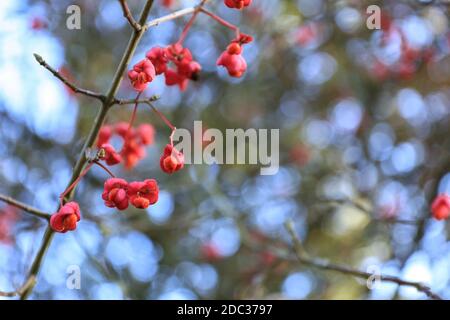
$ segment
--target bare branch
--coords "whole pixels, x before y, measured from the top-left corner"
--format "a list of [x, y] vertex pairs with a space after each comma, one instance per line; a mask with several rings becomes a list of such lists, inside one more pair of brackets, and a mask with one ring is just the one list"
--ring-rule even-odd
[[202, 0], [199, 4], [193, 7], [191, 7], [179, 10], [162, 17], [153, 20], [146, 23], [143, 27], [145, 30], [151, 27], [156, 26], [157, 26], [162, 23], [177, 19], [186, 15], [192, 14], [199, 11], [204, 5], [208, 0]]
[[28, 205], [14, 199], [8, 196], [1, 194], [0, 195], [0, 201], [6, 202], [7, 203], [17, 208], [21, 209], [30, 214], [40, 218], [45, 218], [43, 219], [49, 220], [51, 216], [51, 215], [47, 213]]
[[[102, 101], [102, 107], [99, 111], [86, 140], [79, 157], [74, 167], [71, 179], [68, 185], [70, 186], [78, 177], [87, 163], [86, 150], [91, 147], [94, 143], [99, 131], [105, 120], [110, 107], [114, 101], [115, 96], [123, 78], [123, 74], [130, 60], [136, 49], [145, 30], [142, 27], [140, 31], [135, 30], [131, 36], [125, 51], [117, 68], [108, 92], [106, 96], [99, 95], [91, 92], [90, 96], [96, 97]], [[40, 270], [44, 256], [51, 243], [54, 233], [50, 226], [46, 230], [41, 245], [30, 269], [28, 278], [36, 277]], [[147, 0], [142, 10], [139, 21], [141, 25], [146, 21], [153, 4], [153, 0]], [[48, 66], [40, 56], [35, 55], [37, 61], [64, 82], [62, 77], [58, 73]], [[24, 291], [20, 293], [20, 298], [23, 300], [29, 296], [34, 288], [34, 284], [30, 284]], [[68, 194], [68, 198], [71, 198], [75, 188]]]
[[5, 292], [0, 291], [0, 297], [13, 297], [20, 294], [17, 292], [19, 291]]
[[122, 99], [116, 98], [113, 103], [116, 104], [121, 105], [125, 105], [139, 103], [139, 104], [143, 103], [147, 104], [148, 103], [154, 102], [160, 99], [160, 96], [156, 95], [154, 95], [148, 98], [138, 100], [134, 99]]
[[39, 55], [35, 53], [34, 54], [35, 59], [38, 63], [49, 71], [57, 78], [72, 90], [76, 93], [79, 93], [90, 97], [95, 98], [103, 102], [105, 101], [106, 97], [103, 95], [99, 93], [84, 89], [78, 87], [72, 83], [67, 79], [63, 76], [56, 70], [46, 63], [46, 61]]
[[[292, 221], [286, 221], [285, 226], [292, 239], [294, 252], [298, 261], [303, 264], [321, 269], [334, 271], [353, 276], [365, 279], [369, 279], [373, 274], [355, 269], [348, 266], [335, 264], [331, 263], [326, 260], [318, 258], [311, 258], [305, 255], [303, 247], [301, 242], [294, 230]], [[430, 298], [436, 300], [442, 300], [442, 298], [431, 290], [431, 288], [422, 283], [409, 281], [394, 276], [384, 275], [380, 275], [380, 280], [395, 283], [401, 286], [408, 286], [416, 288], [417, 290], [426, 294]]]
[[26, 281], [23, 286], [16, 290], [17, 291], [8, 292], [4, 292], [0, 291], [0, 297], [13, 297], [22, 295], [27, 289], [35, 285], [36, 279], [34, 276], [30, 276]]
[[133, 27], [133, 29], [137, 32], [141, 31], [142, 27], [141, 26], [138, 22], [136, 22], [131, 13], [127, 3], [126, 0], [119, 0], [119, 2], [122, 8], [124, 17], [128, 20], [129, 24]]

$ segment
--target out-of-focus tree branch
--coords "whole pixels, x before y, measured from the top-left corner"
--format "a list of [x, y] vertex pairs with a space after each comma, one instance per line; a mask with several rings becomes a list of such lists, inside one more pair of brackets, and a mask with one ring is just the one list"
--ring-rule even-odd
[[[369, 279], [373, 274], [349, 267], [349, 266], [334, 264], [322, 259], [309, 257], [304, 249], [302, 244], [295, 232], [292, 221], [288, 221], [284, 224], [290, 236], [293, 244], [293, 250], [298, 261], [302, 264], [321, 269], [333, 271], [365, 279]], [[382, 281], [392, 282], [402, 286], [408, 286], [416, 288], [417, 290], [426, 294], [430, 298], [436, 300], [442, 300], [442, 298], [431, 290], [431, 288], [422, 283], [409, 281], [394, 276], [384, 275], [379, 275], [379, 280]]]
[[339, 205], [348, 204], [370, 215], [371, 221], [375, 222], [393, 224], [401, 224], [414, 226], [418, 226], [420, 223], [420, 221], [411, 220], [407, 219], [401, 219], [393, 217], [385, 217], [387, 218], [380, 217], [376, 217], [376, 215], [373, 211], [359, 203], [350, 199], [344, 199], [340, 200], [336, 199], [331, 201], [323, 200], [331, 205]]

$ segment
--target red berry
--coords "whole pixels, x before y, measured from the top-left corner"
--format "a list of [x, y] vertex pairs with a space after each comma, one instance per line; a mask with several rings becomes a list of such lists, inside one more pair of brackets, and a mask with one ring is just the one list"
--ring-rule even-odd
[[252, 0], [224, 0], [225, 5], [229, 7], [229, 8], [242, 9], [245, 7], [249, 6], [251, 4]]
[[128, 72], [128, 76], [131, 82], [133, 87], [136, 91], [141, 92], [146, 88], [149, 82], [153, 81], [156, 75], [156, 71], [154, 66], [151, 61], [147, 59], [143, 59], [134, 66], [133, 69]]
[[242, 47], [237, 43], [236, 42], [232, 42], [227, 48], [227, 52], [231, 55], [234, 55], [241, 54], [242, 51]]
[[150, 205], [156, 203], [158, 199], [159, 193], [159, 189], [156, 180], [152, 179], [147, 179], [142, 182], [132, 182], [128, 185], [128, 189], [127, 194], [129, 198], [130, 203], [137, 208], [145, 209]]
[[434, 200], [431, 206], [431, 210], [434, 218], [438, 220], [444, 220], [449, 218], [450, 216], [450, 196], [446, 194], [439, 194]]
[[104, 150], [105, 154], [104, 157], [100, 158], [103, 160], [105, 160], [106, 164], [112, 166], [117, 164], [121, 162], [123, 160], [122, 159], [121, 155], [117, 153], [113, 146], [109, 144], [104, 144], [100, 147]]
[[230, 76], [239, 78], [240, 77], [244, 74], [247, 68], [247, 64], [244, 58], [240, 55], [234, 54], [230, 54], [226, 51], [222, 53], [222, 54], [217, 61], [217, 65], [222, 66], [226, 68]]
[[81, 216], [79, 206], [76, 202], [69, 202], [61, 207], [58, 212], [52, 215], [50, 221], [50, 225], [53, 230], [57, 232], [64, 233], [68, 231], [71, 231], [76, 229], [77, 222], [80, 221]]
[[156, 75], [162, 74], [166, 71], [169, 60], [166, 54], [166, 50], [163, 48], [159, 47], [155, 47], [151, 49], [146, 53], [147, 60], [148, 59], [152, 62], [154, 66], [156, 71]]
[[180, 170], [184, 167], [184, 155], [170, 144], [167, 144], [164, 150], [163, 154], [160, 159], [160, 166], [163, 171], [170, 174]]
[[128, 199], [127, 192], [128, 184], [126, 180], [118, 178], [111, 178], [106, 180], [104, 184], [104, 191], [102, 194], [102, 198], [105, 202], [105, 206], [112, 208], [116, 207], [119, 210], [124, 210], [128, 208]]

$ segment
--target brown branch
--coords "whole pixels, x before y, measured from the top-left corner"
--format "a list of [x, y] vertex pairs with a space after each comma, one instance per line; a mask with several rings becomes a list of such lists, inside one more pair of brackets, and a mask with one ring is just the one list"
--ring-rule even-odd
[[[286, 221], [285, 226], [291, 238], [293, 245], [293, 250], [298, 261], [303, 264], [325, 270], [329, 270], [365, 279], [369, 279], [373, 274], [349, 267], [349, 266], [335, 264], [331, 263], [326, 260], [318, 258], [312, 258], [304, 254], [303, 246], [300, 240], [294, 230], [292, 221]], [[431, 290], [431, 288], [422, 283], [409, 281], [394, 276], [384, 275], [379, 275], [379, 281], [393, 282], [401, 286], [408, 286], [413, 287], [427, 295], [430, 298], [436, 300], [442, 300], [442, 298]]]
[[133, 27], [133, 29], [137, 32], [141, 31], [142, 27], [141, 26], [138, 22], [136, 22], [131, 13], [127, 3], [126, 0], [119, 0], [120, 5], [121, 5], [124, 17], [128, 20], [129, 24]]
[[202, 0], [200, 3], [193, 7], [191, 7], [179, 10], [162, 17], [158, 18], [155, 19], [146, 23], [142, 28], [147, 29], [154, 26], [157, 26], [162, 23], [177, 19], [186, 15], [192, 14], [199, 11], [204, 5], [208, 0]]
[[0, 195], [0, 201], [6, 202], [7, 203], [28, 213], [37, 217], [42, 218], [48, 220], [50, 219], [51, 215], [47, 213], [28, 205], [23, 203], [8, 196], [1, 194]]
[[160, 96], [156, 95], [154, 95], [150, 97], [145, 99], [123, 99], [115, 98], [113, 103], [116, 104], [121, 105], [125, 105], [139, 103], [139, 104], [144, 103], [144, 104], [154, 102], [160, 99]]
[[8, 292], [4, 292], [0, 291], [0, 297], [11, 297], [20, 296], [29, 288], [35, 285], [36, 279], [35, 277], [29, 277], [23, 286], [22, 286], [18, 289], [16, 291]]
[[89, 97], [95, 98], [103, 102], [104, 102], [106, 97], [103, 95], [99, 93], [84, 89], [78, 87], [63, 76], [56, 70], [46, 63], [46, 61], [39, 55], [35, 53], [33, 55], [38, 63], [49, 71], [57, 78], [72, 90], [76, 93], [79, 93], [85, 95]]
[[[135, 30], [131, 36], [124, 53], [118, 66], [107, 94], [106, 97], [102, 96], [102, 105], [93, 124], [77, 161], [74, 167], [71, 179], [68, 184], [69, 187], [78, 177], [88, 162], [86, 155], [86, 151], [92, 147], [100, 129], [104, 122], [110, 107], [113, 105], [116, 94], [123, 78], [123, 74], [145, 31], [142, 27], [140, 31]], [[29, 274], [27, 279], [36, 278], [40, 270], [44, 256], [52, 241], [54, 233], [49, 225], [46, 230], [40, 247], [30, 269]], [[141, 13], [139, 23], [143, 24], [146, 20], [153, 4], [153, 0], [147, 0]], [[27, 287], [20, 295], [20, 299], [26, 299], [33, 290], [34, 284]], [[68, 199], [72, 198], [75, 188], [68, 194]], [[39, 63], [44, 62], [41, 57], [35, 56]], [[56, 72], [55, 76], [60, 75]]]

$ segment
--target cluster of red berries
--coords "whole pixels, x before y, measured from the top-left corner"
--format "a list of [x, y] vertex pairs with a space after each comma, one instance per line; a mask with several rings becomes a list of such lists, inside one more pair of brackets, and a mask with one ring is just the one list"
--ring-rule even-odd
[[[188, 48], [184, 48], [180, 43], [174, 43], [165, 48], [155, 47], [148, 51], [145, 59], [140, 61], [128, 72], [128, 76], [134, 89], [141, 93], [147, 86], [154, 79], [156, 75], [164, 74], [166, 85], [171, 86], [177, 85], [181, 91], [185, 91], [189, 84], [189, 80], [197, 81], [202, 68], [200, 64], [194, 60], [191, 52]], [[248, 43], [253, 39], [249, 36], [245, 35], [241, 35], [238, 39], [234, 40], [222, 54], [217, 61], [217, 65], [225, 67], [228, 71], [229, 75], [233, 77], [241, 77], [247, 69], [247, 64], [242, 54], [242, 44]]]
[[[114, 126], [104, 126], [100, 129], [97, 146], [104, 151], [101, 159], [105, 161], [107, 165], [115, 165], [125, 160], [125, 166], [134, 166], [136, 162], [145, 155], [145, 150], [142, 146], [152, 144], [154, 140], [154, 130], [152, 126], [145, 124], [138, 127], [137, 130], [130, 130], [129, 124], [125, 123], [120, 123]], [[130, 204], [136, 208], [145, 209], [157, 202], [159, 194], [159, 188], [155, 179], [147, 179], [143, 181], [136, 181], [128, 183], [125, 179], [113, 177], [105, 181], [102, 197], [106, 206], [112, 208], [123, 210], [127, 209]], [[68, 231], [75, 230], [77, 223], [81, 218], [79, 207], [76, 202], [70, 202], [61, 206], [58, 212], [52, 215], [50, 222], [52, 229], [57, 232], [64, 233]], [[162, 156], [160, 158], [160, 167], [166, 173], [171, 174], [184, 168], [184, 155], [173, 146], [172, 137], [170, 143], [165, 146]], [[108, 143], [113, 134], [117, 134], [124, 139], [124, 147], [120, 153], [116, 152], [112, 145]], [[61, 195], [61, 201], [65, 194], [73, 188], [82, 176], [89, 170], [89, 165], [74, 184]], [[132, 148], [126, 146], [128, 142]]]
[[[139, 92], [142, 92], [155, 77], [157, 75], [164, 74], [167, 86], [178, 85], [182, 91], [186, 90], [189, 80], [196, 80], [201, 69], [200, 64], [193, 60], [193, 57], [189, 49], [185, 48], [180, 44], [176, 43], [171, 45], [166, 48], [157, 47], [153, 48], [146, 53], [146, 58], [137, 63], [128, 73], [128, 76], [134, 89]], [[174, 67], [168, 67], [169, 62], [173, 63]]]
[[[101, 128], [98, 135], [97, 144], [98, 149], [97, 159], [105, 161], [107, 165], [111, 166], [123, 163], [125, 168], [129, 169], [134, 167], [146, 154], [145, 146], [154, 143], [155, 128], [148, 124], [143, 124], [136, 128], [132, 127], [138, 104], [138, 97], [154, 79], [158, 75], [164, 74], [166, 85], [171, 86], [177, 85], [182, 91], [186, 90], [190, 80], [197, 80], [202, 67], [193, 57], [191, 51], [182, 44], [188, 30], [197, 16], [197, 12], [186, 26], [180, 38], [177, 42], [166, 47], [155, 47], [148, 51], [145, 58], [134, 65], [128, 73], [128, 77], [134, 89], [139, 92], [130, 123], [122, 122], [115, 125], [106, 125]], [[75, 229], [81, 216], [79, 206], [75, 201], [64, 204], [64, 197], [80, 180], [94, 164], [98, 164], [113, 177], [105, 181], [102, 197], [106, 206], [120, 210], [125, 210], [131, 205], [137, 208], [144, 209], [157, 202], [159, 190], [156, 180], [150, 179], [128, 183], [125, 179], [117, 178], [105, 167], [96, 160], [92, 161], [70, 187], [60, 196], [61, 204], [59, 211], [52, 215], [50, 225], [54, 231], [63, 233]], [[242, 55], [244, 44], [248, 44], [253, 40], [251, 36], [241, 33], [238, 28], [204, 9], [203, 12], [227, 27], [235, 31], [237, 36], [217, 60], [217, 65], [225, 67], [231, 77], [241, 77], [247, 69], [247, 64]], [[162, 171], [169, 174], [179, 171], [184, 167], [185, 160], [183, 153], [176, 149], [173, 144], [172, 138], [175, 128], [164, 116], [157, 111], [159, 115], [173, 131], [170, 137], [170, 143], [166, 145], [160, 158], [160, 166]], [[225, 0], [225, 5], [231, 8], [241, 9], [250, 5], [252, 0]], [[123, 139], [123, 145], [121, 151], [117, 151], [109, 141], [115, 134]], [[170, 6], [173, 1], [163, 0], [164, 6]]]
[[[102, 157], [106, 164], [112, 166], [123, 162], [125, 169], [132, 169], [138, 162], [146, 156], [145, 146], [153, 144], [155, 132], [154, 128], [149, 124], [143, 124], [135, 128], [130, 127], [128, 123], [124, 122], [120, 122], [112, 126], [108, 125], [102, 126], [99, 133], [97, 143], [97, 147], [104, 150], [104, 154]], [[113, 146], [109, 143], [114, 134], [123, 139], [123, 146], [121, 151], [117, 152]]]
[[[104, 190], [102, 194], [102, 198], [106, 206], [112, 208], [116, 208], [119, 210], [126, 210], [130, 204], [139, 209], [145, 209], [157, 202], [159, 194], [159, 189], [156, 180], [152, 179], [147, 179], [143, 181], [136, 181], [129, 183], [125, 180], [120, 178], [110, 178], [105, 181], [104, 186]], [[76, 229], [77, 223], [80, 221], [81, 215], [79, 206], [77, 202], [72, 201], [62, 205], [58, 211], [51, 216], [50, 221], [50, 225], [53, 230], [60, 233], [65, 233]]]
[[[164, 74], [165, 78], [165, 83], [169, 86], [178, 85], [182, 91], [186, 90], [190, 80], [197, 80], [201, 67], [199, 63], [194, 60], [191, 52], [188, 48], [184, 48], [180, 43], [175, 43], [165, 48], [157, 47], [153, 48], [146, 53], [146, 58], [153, 63], [156, 69], [156, 75]], [[171, 63], [171, 67], [169, 63]]]
[[[201, 66], [198, 62], [194, 60], [191, 51], [178, 43], [174, 43], [165, 48], [159, 47], [155, 47], [148, 51], [145, 59], [139, 62], [128, 72], [128, 76], [133, 87], [137, 92], [142, 92], [147, 86], [154, 79], [156, 75], [164, 74], [166, 85], [171, 86], [178, 85], [181, 91], [186, 90], [190, 80], [196, 81], [199, 77]], [[226, 68], [230, 76], [235, 77], [241, 77], [247, 69], [247, 63], [242, 55], [243, 49], [243, 45], [249, 43], [253, 40], [250, 35], [240, 34], [237, 38], [233, 40], [217, 60], [217, 65], [222, 66]]]
[[450, 196], [447, 194], [439, 194], [434, 200], [431, 206], [431, 210], [434, 218], [438, 220], [444, 220], [449, 218], [450, 216]]
[[[143, 159], [146, 155], [145, 146], [150, 145], [154, 142], [155, 131], [152, 125], [146, 124], [140, 125], [137, 129], [129, 128], [129, 123], [121, 122], [115, 125], [105, 125], [100, 130], [97, 143], [97, 147], [104, 151], [100, 159], [105, 161], [107, 165], [112, 166], [122, 162], [127, 169], [133, 168], [137, 164], [139, 160]], [[183, 153], [176, 149], [172, 142], [166, 145], [160, 158], [160, 166], [162, 171], [170, 174], [180, 170], [184, 167], [185, 162]], [[124, 140], [122, 151], [118, 152], [109, 142], [114, 133]]]
[[[171, 86], [177, 85], [182, 91], [186, 90], [190, 80], [197, 81], [202, 67], [193, 57], [191, 51], [183, 46], [183, 42], [189, 29], [198, 14], [194, 14], [190, 21], [186, 26], [179, 40], [175, 43], [171, 44], [164, 48], [160, 47], [154, 47], [147, 52], [145, 58], [134, 65], [128, 73], [128, 77], [133, 88], [138, 92], [143, 92], [151, 81], [158, 75], [164, 74], [166, 85]], [[235, 77], [241, 77], [247, 69], [247, 63], [242, 55], [243, 49], [242, 45], [250, 43], [253, 39], [251, 36], [241, 33], [237, 27], [210, 12], [203, 10], [203, 12], [225, 26], [236, 32], [236, 38], [230, 43], [225, 51], [220, 56], [217, 61], [217, 66], [222, 66], [226, 68], [230, 76]], [[241, 9], [250, 5], [252, 0], [225, 0], [225, 4], [231, 8]]]
[[110, 178], [104, 182], [104, 190], [102, 194], [102, 198], [104, 201], [106, 206], [112, 208], [116, 208], [119, 210], [126, 210], [130, 204], [137, 208], [144, 209], [157, 202], [159, 193], [159, 189], [156, 180], [152, 179], [147, 179], [143, 181], [137, 181], [129, 183], [125, 180], [120, 178]]

